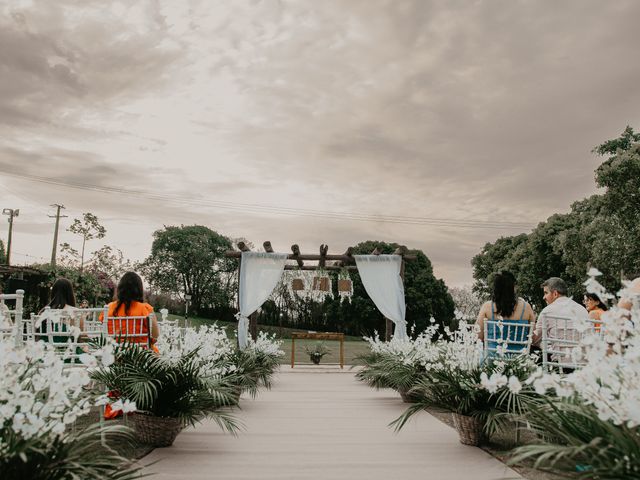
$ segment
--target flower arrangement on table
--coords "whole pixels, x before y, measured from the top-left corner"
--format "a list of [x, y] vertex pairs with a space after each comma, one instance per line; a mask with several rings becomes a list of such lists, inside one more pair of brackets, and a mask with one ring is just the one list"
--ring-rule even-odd
[[332, 351], [326, 346], [324, 342], [315, 342], [311, 348], [308, 344], [305, 347], [305, 351], [309, 356], [311, 361], [315, 364], [319, 364], [322, 358], [328, 354]]

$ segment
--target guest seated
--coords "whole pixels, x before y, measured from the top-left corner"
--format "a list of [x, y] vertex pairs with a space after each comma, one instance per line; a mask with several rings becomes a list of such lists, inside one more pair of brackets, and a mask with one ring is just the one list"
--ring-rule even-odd
[[[144, 301], [144, 293], [142, 279], [134, 272], [128, 272], [123, 275], [118, 284], [116, 292], [116, 300], [108, 304], [108, 317], [150, 317], [150, 322], [151, 332], [148, 331], [146, 324], [141, 326], [143, 330], [138, 333], [150, 333], [151, 345], [155, 343], [160, 334], [159, 326], [155, 315], [151, 315], [153, 312], [153, 307]], [[109, 334], [118, 337], [118, 335], [124, 335], [128, 332], [132, 333], [136, 327], [134, 319], [126, 322], [126, 323], [114, 325], [113, 321], [109, 319], [108, 330]], [[138, 343], [147, 343], [146, 339], [142, 337], [134, 337], [131, 342]]]
[[573, 367], [568, 367], [572, 362], [571, 352], [572, 348], [571, 343], [578, 340], [580, 335], [576, 326], [579, 321], [588, 320], [589, 314], [585, 308], [567, 296], [568, 288], [564, 280], [558, 277], [551, 277], [541, 285], [544, 293], [543, 298], [548, 305], [540, 312], [533, 336], [533, 345], [541, 345], [543, 320], [546, 324], [546, 331], [547, 337], [555, 340], [549, 343], [548, 349], [555, 352], [548, 360], [565, 364], [563, 371], [568, 372], [572, 371]]
[[[522, 351], [522, 345], [513, 343], [527, 341], [530, 330], [535, 322], [536, 318], [532, 308], [524, 299], [517, 297], [516, 292], [516, 281], [514, 275], [506, 270], [495, 275], [493, 282], [492, 300], [484, 303], [479, 312], [476, 322], [480, 329], [478, 333], [480, 339], [487, 342], [487, 347], [491, 350], [495, 349], [499, 343], [506, 344], [506, 352], [518, 352]], [[484, 339], [485, 321], [498, 321], [502, 320], [512, 324], [522, 324], [531, 328], [523, 328], [516, 325], [510, 325], [501, 331], [497, 324], [489, 324], [487, 332], [488, 338]]]
[[608, 310], [607, 305], [603, 302], [600, 299], [596, 294], [592, 293], [586, 293], [583, 299], [583, 303], [589, 313], [589, 318], [595, 321], [594, 324], [596, 331], [599, 331], [601, 326], [601, 317], [604, 312]]

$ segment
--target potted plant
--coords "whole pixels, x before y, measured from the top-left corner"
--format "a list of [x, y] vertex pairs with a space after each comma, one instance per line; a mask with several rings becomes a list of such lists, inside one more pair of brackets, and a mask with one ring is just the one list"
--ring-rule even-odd
[[206, 376], [202, 372], [197, 348], [175, 359], [162, 358], [151, 351], [134, 345], [124, 345], [117, 350], [115, 362], [108, 368], [96, 369], [91, 377], [111, 391], [118, 392], [120, 397], [135, 402], [137, 409], [132, 418], [139, 441], [158, 447], [170, 446], [184, 426], [191, 425], [207, 417], [213, 418], [224, 430], [234, 433], [238, 427], [234, 418], [226, 412], [221, 411], [221, 407], [236, 405], [238, 400], [234, 394], [234, 386], [227, 377]]
[[319, 364], [323, 356], [331, 352], [331, 350], [327, 348], [324, 342], [316, 342], [311, 348], [307, 345], [305, 348], [306, 353], [309, 355], [311, 361], [315, 364]]

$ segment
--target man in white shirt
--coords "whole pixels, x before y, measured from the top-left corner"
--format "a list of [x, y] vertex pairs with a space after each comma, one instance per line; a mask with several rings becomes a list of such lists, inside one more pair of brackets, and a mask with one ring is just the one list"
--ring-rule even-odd
[[[578, 320], [588, 321], [588, 312], [584, 307], [567, 296], [568, 291], [566, 283], [559, 277], [551, 277], [542, 284], [544, 292], [544, 299], [547, 305], [539, 314], [534, 331], [533, 338], [534, 345], [539, 345], [542, 338], [542, 325], [546, 324], [546, 335], [549, 340], [548, 351], [552, 352], [551, 360], [562, 363], [569, 364], [573, 363], [571, 358], [572, 342], [579, 342], [580, 335], [575, 326]], [[569, 341], [565, 344], [562, 340]]]

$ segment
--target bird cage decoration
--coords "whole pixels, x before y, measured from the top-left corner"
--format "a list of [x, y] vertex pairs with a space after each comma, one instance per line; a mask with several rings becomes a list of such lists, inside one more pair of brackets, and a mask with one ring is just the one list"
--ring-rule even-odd
[[341, 300], [346, 298], [350, 301], [353, 294], [353, 283], [347, 271], [343, 269], [340, 272], [338, 278], [338, 293], [341, 299]]

